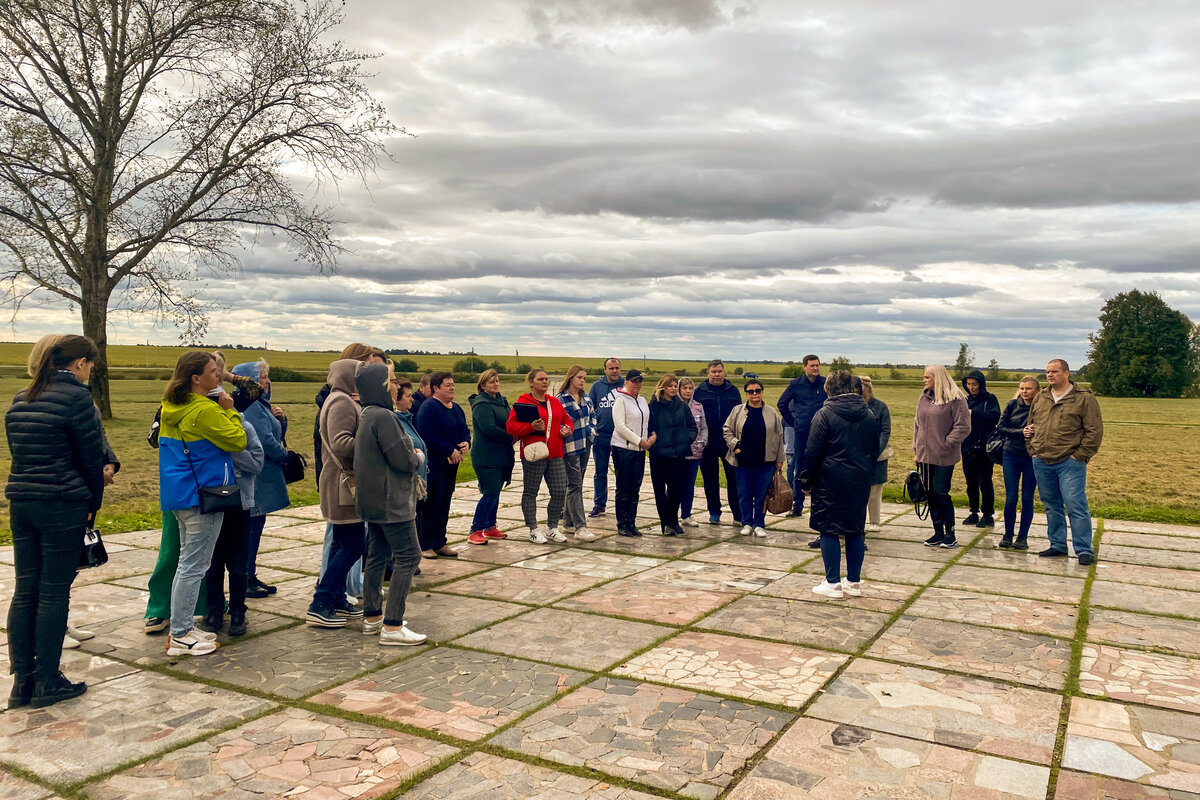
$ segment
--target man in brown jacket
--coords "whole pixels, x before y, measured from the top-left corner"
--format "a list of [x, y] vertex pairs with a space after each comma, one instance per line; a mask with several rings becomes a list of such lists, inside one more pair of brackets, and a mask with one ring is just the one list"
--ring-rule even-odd
[[1069, 517], [1074, 550], [1080, 565], [1094, 564], [1091, 517], [1085, 490], [1087, 463], [1099, 449], [1104, 431], [1098, 401], [1089, 390], [1080, 388], [1071, 381], [1067, 363], [1062, 358], [1049, 361], [1046, 369], [1047, 387], [1033, 397], [1024, 433], [1027, 449], [1032, 457], [1037, 484], [1046, 512], [1050, 547], [1038, 554], [1043, 557], [1064, 557], [1069, 556], [1066, 539], [1066, 518]]

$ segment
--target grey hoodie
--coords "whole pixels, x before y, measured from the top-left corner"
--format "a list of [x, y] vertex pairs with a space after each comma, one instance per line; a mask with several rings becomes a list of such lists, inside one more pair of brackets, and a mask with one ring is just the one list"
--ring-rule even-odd
[[342, 481], [354, 481], [355, 436], [361, 410], [351, 394], [356, 391], [354, 377], [360, 363], [353, 359], [341, 359], [331, 363], [328, 378], [331, 391], [319, 413], [319, 426], [324, 462], [318, 481], [322, 515], [327, 522], [334, 524], [350, 524], [360, 521], [354, 504], [341, 505], [339, 488]]
[[354, 461], [357, 484], [356, 504], [359, 516], [365, 521], [382, 524], [408, 522], [416, 518], [414, 476], [421, 464], [410, 437], [404, 432], [395, 414], [391, 398], [386, 385], [388, 374], [385, 365], [369, 364], [359, 368], [354, 380], [363, 409], [356, 436]]

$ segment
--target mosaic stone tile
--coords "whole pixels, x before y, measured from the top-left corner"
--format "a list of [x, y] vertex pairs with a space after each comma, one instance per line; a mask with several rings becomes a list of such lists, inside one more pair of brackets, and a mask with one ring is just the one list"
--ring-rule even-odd
[[264, 530], [268, 530], [272, 531], [283, 528], [308, 524], [305, 519], [295, 517], [287, 516], [287, 508], [276, 514], [270, 514], [266, 515], [264, 523]]
[[439, 591], [452, 594], [492, 598], [520, 603], [545, 604], [590, 587], [604, 579], [566, 572], [524, 569], [513, 566], [500, 568], [439, 586]]
[[405, 615], [412, 629], [427, 635], [431, 644], [451, 640], [496, 621], [526, 611], [528, 607], [488, 599], [458, 596], [438, 592], [412, 591], [408, 597]]
[[1077, 698], [1072, 703], [1062, 767], [1161, 787], [1200, 793], [1200, 717], [1176, 712]]
[[[280, 518], [281, 522], [285, 521], [291, 524], [269, 528], [272, 536], [313, 544], [323, 544], [327, 525], [324, 521], [312, 522], [306, 522], [298, 519]], [[268, 516], [266, 525], [270, 525], [272, 518]]]
[[287, 517], [308, 520], [316, 520], [323, 521], [323, 517], [319, 505], [310, 505], [312, 506], [291, 507], [282, 510], [271, 516]]
[[641, 580], [635, 577], [622, 579], [605, 584], [557, 602], [555, 605], [562, 608], [621, 616], [678, 625], [689, 623], [736, 598], [736, 593], [685, 588]]
[[1195, 552], [1155, 549], [1147, 547], [1112, 545], [1102, 541], [1098, 554], [1098, 559], [1106, 563], [1116, 563], [1169, 568], [1195, 570], [1200, 569], [1200, 559]]
[[1104, 609], [1093, 609], [1090, 614], [1087, 636], [1089, 641], [1167, 650], [1180, 655], [1200, 657], [1200, 627], [1194, 621]]
[[110, 559], [104, 566], [82, 570], [77, 573], [72, 585], [77, 587], [140, 574], [150, 574], [158, 557], [156, 551], [131, 547], [122, 551], [110, 553]]
[[[872, 560], [883, 557], [911, 559], [944, 563], [958, 555], [960, 551], [937, 548], [927, 547], [919, 542], [899, 541], [880, 537], [870, 533], [867, 538], [868, 550], [866, 554], [866, 560]], [[964, 535], [960, 541], [968, 541]]]
[[496, 567], [497, 565], [484, 562], [475, 562], [449, 558], [427, 559], [423, 558], [419, 566], [422, 575], [415, 576], [413, 580], [413, 586], [423, 588], [444, 583], [464, 577], [481, 573]]
[[259, 554], [256, 563], [270, 567], [304, 573], [316, 577], [320, 572], [322, 545], [316, 544], [299, 546], [279, 551]]
[[1175, 569], [1141, 565], [1107, 562], [1103, 561], [1103, 553], [1100, 554], [1101, 561], [1097, 563], [1096, 580], [1136, 584], [1140, 586], [1152, 586], [1196, 592], [1200, 592], [1200, 571]]
[[632, 580], [640, 582], [660, 584], [673, 587], [708, 591], [739, 592], [757, 591], [788, 573], [784, 571], [761, 569], [750, 567], [676, 560], [637, 574]]
[[[79, 649], [63, 650], [59, 667], [69, 679], [76, 681], [84, 681], [90, 688], [103, 682], [142, 672], [135, 666], [131, 666], [108, 658], [100, 657]], [[11, 687], [11, 680], [7, 678], [9, 674], [10, 665], [7, 654], [7, 645], [0, 645], [0, 675], [6, 676], [2, 685], [6, 688]]]
[[[843, 601], [837, 601], [847, 606], [891, 613], [897, 609], [914, 594], [921, 591], [920, 586], [864, 581], [861, 585], [862, 596], [858, 597], [844, 596]], [[829, 599], [814, 594], [811, 590], [821, 579], [809, 573], [791, 573], [761, 589], [758, 594], [816, 603], [827, 603]]]
[[881, 526], [881, 531], [867, 533], [868, 543], [872, 542], [877, 539], [901, 541], [913, 543], [922, 543], [931, 536], [933, 531], [928, 524], [916, 527], [886, 523]]
[[1077, 606], [949, 589], [931, 587], [922, 593], [908, 611], [912, 615], [965, 623], [1012, 629], [1068, 638], [1074, 638], [1078, 613]]
[[261, 554], [290, 549], [297, 546], [297, 540], [283, 537], [276, 536], [265, 533], [260, 538], [260, 546], [259, 553]]
[[1092, 605], [1129, 610], [1154, 614], [1165, 612], [1200, 619], [1200, 592], [1194, 592], [1143, 585], [1135, 585], [1097, 580], [1092, 585], [1090, 600]]
[[144, 591], [110, 584], [90, 584], [71, 588], [69, 622], [76, 627], [87, 629], [91, 626], [133, 615], [139, 615], [144, 613], [149, 593]]
[[529, 798], [545, 798], [552, 800], [654, 800], [654, 796], [591, 778], [585, 778], [479, 752], [467, 756], [461, 761], [439, 772], [406, 792], [403, 796], [409, 800], [522, 800]]
[[605, 580], [624, 577], [658, 566], [663, 563], [661, 559], [602, 552], [573, 547], [516, 562], [513, 566], [534, 570], [569, 572]]
[[613, 670], [618, 675], [669, 683], [678, 686], [712, 691], [744, 698], [754, 702], [766, 702], [799, 708], [830, 678], [847, 657], [795, 646], [698, 632], [685, 632]]
[[1148, 786], [1098, 775], [1090, 775], [1073, 772], [1064, 769], [1059, 774], [1055, 796], [1055, 800], [1200, 800], [1200, 794]]
[[[1031, 549], [1026, 551], [1018, 551], [985, 546], [977, 546], [964, 553], [957, 564], [962, 565], [981, 566], [1049, 575], [1067, 576], [1082, 579], [1087, 578], [1088, 568], [1080, 565], [1076, 558], [1040, 558], [1031, 543]], [[1044, 548], [1041, 543], [1037, 548]]]
[[[106, 548], [110, 545], [117, 544], [133, 547], [158, 550], [161, 542], [161, 529], [150, 529], [146, 530], [118, 533], [102, 533]], [[0, 562], [7, 563], [13, 563], [1, 556], [0, 555]]]
[[817, 646], [851, 652], [856, 651], [875, 635], [887, 621], [886, 614], [841, 605], [834, 601], [824, 604], [773, 597], [751, 595], [740, 599], [703, 620], [699, 626], [703, 628]]
[[360, 723], [318, 715], [299, 709], [286, 709], [135, 767], [88, 788], [89, 795], [97, 800], [151, 800], [214, 797], [268, 797], [299, 796], [316, 800], [351, 797], [372, 798], [394, 791], [405, 778], [455, 754], [456, 749], [448, 745]]
[[1107, 530], [1107, 522], [1102, 544], [1106, 547], [1116, 545], [1127, 547], [1164, 549], [1200, 553], [1200, 536], [1192, 537], [1130, 532], [1115, 530]]
[[797, 549], [764, 545], [755, 546], [744, 541], [721, 542], [687, 556], [687, 560], [721, 564], [768, 569], [787, 572], [795, 566], [806, 564], [820, 555], [814, 551], [804, 552]]
[[1105, 519], [1105, 530], [1151, 533], [1159, 533], [1180, 536], [1200, 537], [1200, 526], [1187, 525], [1112, 519]]
[[6, 800], [62, 800], [54, 792], [5, 772], [0, 772], [0, 796]]
[[[552, 543], [543, 545], [534, 544], [522, 536], [510, 534], [507, 540], [492, 541], [486, 546], [475, 546], [465, 545], [453, 548], [459, 551], [459, 559], [446, 559], [500, 565], [507, 565], [555, 551], [566, 549], [569, 545]], [[440, 559], [423, 559], [424, 562], [444, 560]]]
[[613, 619], [546, 608], [537, 610], [475, 632], [457, 641], [462, 645], [525, 658], [593, 670], [602, 669], [648, 645], [669, 631], [661, 627], [638, 622]]
[[612, 678], [602, 678], [570, 694], [495, 737], [495, 744], [560, 763], [583, 766], [698, 798], [712, 798], [732, 781], [734, 773], [771, 741], [793, 715], [679, 689]]
[[1200, 711], [1200, 660], [1139, 651], [1104, 645], [1085, 644], [1082, 650], [1080, 688], [1086, 694], [1106, 696], [1114, 700], [1139, 703], [1196, 713]]
[[694, 552], [710, 545], [713, 539], [704, 539], [688, 535], [671, 537], [660, 535], [647, 529], [641, 529], [644, 535], [640, 537], [610, 536], [593, 542], [576, 545], [581, 548], [606, 551], [641, 556], [665, 558], [674, 558]]
[[960, 564], [954, 564], [938, 580], [936, 586], [963, 589], [989, 594], [997, 594], [1063, 603], [1078, 603], [1084, 586], [1084, 580], [1062, 576], [1019, 572], [1010, 570], [986, 568]]
[[269, 633], [252, 640], [253, 647], [234, 646], [224, 647], [209, 655], [183, 659], [172, 666], [179, 671], [289, 698], [299, 698], [329, 686], [343, 683], [365, 670], [384, 666], [420, 652], [420, 648], [380, 647], [377, 637], [363, 636], [357, 628], [321, 629], [302, 625]]
[[1045, 798], [1050, 768], [872, 731], [860, 727], [815, 721], [794, 725], [727, 797], [731, 800], [782, 800], [786, 798], [879, 798], [913, 800], [1007, 800]]
[[807, 715], [835, 722], [986, 753], [1049, 765], [1055, 744], [1062, 698], [1057, 695], [1031, 689], [1020, 688], [909, 666], [895, 665], [867, 659], [855, 659], [820, 696]]
[[[885, 556], [876, 556], [871, 552], [867, 552], [862, 566], [861, 577], [864, 581], [898, 583], [923, 585], [928, 583], [944, 565], [937, 562], [907, 558], [900, 558]], [[811, 575], [825, 575], [823, 561], [819, 558], [810, 562], [802, 568], [802, 572]], [[844, 573], [845, 565], [843, 555], [842, 569]]]
[[247, 598], [248, 618], [257, 611], [302, 620], [313, 597], [316, 580], [313, 576], [304, 576], [293, 573], [279, 572], [285, 578], [281, 580], [274, 577], [268, 578], [261, 567], [257, 569], [260, 579], [277, 587], [277, 593], [264, 598]]
[[110, 769], [129, 760], [141, 758], [270, 708], [270, 702], [153, 673], [140, 671], [91, 685], [85, 695], [41, 709], [27, 708], [0, 714], [0, 758], [56, 782], [74, 782]]
[[1070, 643], [1043, 636], [907, 616], [897, 619], [867, 651], [868, 656], [1017, 682], [1041, 688], [1061, 689], [1070, 656]]
[[588, 674], [504, 656], [442, 648], [437, 648], [348, 683], [325, 691], [310, 700], [315, 703], [330, 705], [348, 711], [376, 716], [472, 741], [482, 738], [586, 678]]
[[[111, 585], [140, 590], [144, 592], [148, 591], [148, 585], [152, 573], [148, 572], [121, 578], [116, 578], [99, 585]], [[259, 578], [270, 584], [274, 585], [284, 581], [293, 580], [301, 576], [294, 572], [279, 570], [268, 567], [259, 567], [257, 571]], [[78, 587], [73, 585], [72, 592], [73, 597]], [[315, 577], [307, 579], [315, 583]]]
[[[81, 642], [81, 650], [94, 654], [107, 656], [142, 665], [164, 664], [180, 660], [166, 655], [167, 641], [166, 631], [151, 636], [144, 633], [144, 613], [133, 615], [90, 626], [89, 630], [96, 634], [95, 638]], [[251, 609], [247, 614], [247, 636], [295, 625], [296, 620], [255, 611]], [[218, 641], [224, 646], [238, 646], [244, 641], [244, 637], [229, 637], [227, 627], [218, 634]]]

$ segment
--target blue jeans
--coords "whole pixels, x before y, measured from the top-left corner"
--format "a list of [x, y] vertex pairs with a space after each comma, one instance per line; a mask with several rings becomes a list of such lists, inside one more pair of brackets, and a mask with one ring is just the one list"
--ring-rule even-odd
[[1016, 512], [1019, 498], [1021, 507], [1019, 535], [1022, 540], [1026, 537], [1030, 528], [1034, 511], [1034, 496], [1037, 482], [1035, 477], [1032, 458], [1025, 454], [1013, 453], [1005, 450], [1002, 464], [1005, 489], [1004, 522], [1006, 536], [1012, 539], [1016, 522]]
[[1085, 490], [1087, 465], [1071, 457], [1056, 464], [1047, 464], [1035, 456], [1032, 460], [1037, 485], [1046, 511], [1048, 527], [1048, 536], [1051, 548], [1063, 552], [1068, 552], [1066, 537], [1067, 528], [1066, 517], [1070, 518], [1071, 534], [1076, 555], [1093, 554], [1091, 517]]
[[471, 526], [471, 532], [488, 530], [496, 525], [500, 494], [496, 492], [491, 494], [482, 494], [477, 503]]
[[346, 586], [348, 573], [356, 565], [360, 565], [366, 546], [366, 536], [364, 522], [343, 524], [332, 524], [333, 536], [327, 565], [317, 585], [313, 601], [314, 606], [336, 609], [345, 605]]
[[806, 469], [806, 446], [809, 430], [805, 428], [803, 431], [797, 430], [796, 435], [796, 448], [790, 468], [791, 482], [794, 494], [793, 503], [793, 511], [798, 512], [803, 509], [805, 500], [805, 493], [800, 486], [801, 473]]
[[[364, 594], [363, 581], [363, 566], [361, 560], [351, 566], [346, 578], [345, 594], [357, 596]], [[334, 538], [333, 524], [327, 523], [323, 547], [321, 568], [319, 574], [323, 577], [326, 571]]]
[[602, 510], [606, 508], [607, 504], [608, 471], [609, 467], [611, 450], [611, 431], [607, 433], [599, 432], [592, 446], [592, 453], [594, 465], [594, 508]]
[[172, 511], [179, 523], [180, 539], [180, 550], [179, 561], [172, 586], [170, 632], [172, 637], [186, 636], [194, 628], [194, 612], [204, 578], [211, 564], [213, 554], [224, 519], [224, 512], [201, 514], [198, 507]]
[[766, 494], [771, 485], [776, 466], [774, 461], [757, 465], [736, 467], [737, 490], [742, 513], [741, 524], [756, 527], [765, 527], [765, 516], [764, 507]]
[[[837, 535], [821, 534], [820, 539], [822, 557], [828, 583], [839, 583], [841, 579], [841, 543]], [[856, 534], [845, 537], [846, 563], [846, 577], [849, 582], [856, 583], [860, 581], [865, 551], [865, 534]]]
[[796, 466], [796, 457], [795, 453], [788, 453], [786, 456], [786, 475], [789, 485], [794, 486], [795, 484]]
[[686, 519], [690, 518], [695, 494], [696, 479], [699, 472], [700, 464], [700, 458], [694, 459], [685, 459], [687, 468], [687, 475], [685, 481], [685, 486], [681, 497], [680, 512], [681, 519]]

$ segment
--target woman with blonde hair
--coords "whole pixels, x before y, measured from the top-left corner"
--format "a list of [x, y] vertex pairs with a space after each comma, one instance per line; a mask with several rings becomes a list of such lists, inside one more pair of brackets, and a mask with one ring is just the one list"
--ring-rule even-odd
[[857, 376], [861, 384], [863, 399], [880, 425], [879, 440], [879, 457], [875, 463], [867, 509], [868, 517], [867, 532], [876, 532], [880, 531], [882, 491], [887, 479], [887, 471], [888, 461], [894, 449], [889, 446], [891, 428], [890, 409], [873, 393], [873, 381], [869, 375]]
[[682, 535], [684, 531], [680, 525], [679, 516], [685, 481], [688, 473], [687, 457], [691, 455], [691, 448], [698, 434], [696, 423], [691, 410], [678, 394], [679, 380], [674, 374], [668, 373], [661, 377], [654, 394], [649, 401], [649, 433], [656, 438], [649, 451], [650, 472], [662, 534], [668, 536]]
[[923, 392], [918, 400], [914, 421], [913, 448], [919, 473], [928, 495], [928, 503], [935, 534], [923, 543], [931, 547], [953, 548], [958, 546], [954, 528], [954, 508], [949, 492], [955, 465], [961, 460], [961, 445], [971, 431], [970, 414], [963, 391], [952, 379], [944, 365], [934, 364], [925, 367], [923, 378]]
[[[1034, 376], [1026, 375], [1020, 381], [1016, 395], [1006, 406], [995, 429], [1005, 437], [1002, 467], [1005, 486], [1004, 524], [1006, 529], [998, 547], [1022, 550], [1028, 549], [1027, 538], [1033, 517], [1036, 482], [1032, 458], [1027, 451], [1025, 429], [1032, 400], [1040, 390], [1040, 383]], [[1014, 539], [1018, 493], [1020, 498], [1021, 512], [1020, 526]]]
[[568, 486], [566, 499], [564, 532], [571, 533], [580, 541], [593, 541], [598, 537], [586, 529], [587, 520], [582, 493], [583, 479], [588, 463], [592, 444], [596, 437], [596, 412], [591, 399], [585, 389], [587, 375], [584, 366], [575, 364], [568, 369], [557, 397], [562, 404], [565, 412], [572, 420], [573, 430], [569, 436], [563, 437], [564, 459], [567, 472]]

